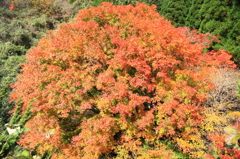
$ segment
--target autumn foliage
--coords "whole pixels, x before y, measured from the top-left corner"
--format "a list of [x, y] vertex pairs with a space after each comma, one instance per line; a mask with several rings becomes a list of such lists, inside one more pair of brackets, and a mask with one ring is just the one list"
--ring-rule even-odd
[[9, 9], [14, 11], [15, 9], [15, 8], [14, 4], [10, 4]]
[[122, 158], [149, 158], [153, 157], [174, 158], [174, 153], [167, 149], [162, 141], [172, 141], [177, 148], [195, 158], [203, 157], [205, 146], [201, 138], [201, 130], [204, 109], [200, 105], [205, 101], [207, 92], [213, 88], [212, 84], [207, 80], [211, 71], [215, 67], [225, 66], [234, 67], [233, 62], [228, 59], [232, 58], [227, 52], [222, 50], [218, 51], [204, 52], [210, 42], [209, 35], [199, 34], [174, 27], [156, 12], [156, 7], [138, 3], [135, 7], [131, 5], [125, 6], [114, 6], [110, 3], [103, 3], [99, 6], [80, 11], [74, 22], [61, 26], [59, 30], [49, 33], [39, 42], [38, 46], [30, 50], [26, 58], [28, 62], [23, 65], [22, 74], [18, 76], [18, 80], [13, 86], [12, 100], [17, 103], [16, 107], [21, 107], [22, 113], [31, 107], [32, 117], [25, 125], [29, 129], [18, 143], [27, 148], [34, 149], [41, 155], [46, 151], [53, 152], [52, 158], [81, 158], [86, 159], [99, 158], [100, 156]]

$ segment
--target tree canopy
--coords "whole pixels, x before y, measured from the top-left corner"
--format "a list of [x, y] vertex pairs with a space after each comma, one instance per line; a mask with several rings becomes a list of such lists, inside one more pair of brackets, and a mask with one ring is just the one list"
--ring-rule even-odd
[[39, 41], [38, 45], [30, 50], [26, 58], [27, 62], [23, 66], [17, 82], [13, 86], [14, 90], [11, 97], [16, 103], [15, 111], [21, 109], [22, 113], [30, 110], [32, 114], [31, 119], [24, 125], [30, 130], [26, 131], [19, 142], [23, 147], [33, 149], [42, 156], [47, 150], [53, 153], [52, 158], [97, 158], [103, 156], [112, 156], [120, 158], [138, 156], [145, 158], [157, 157], [172, 158], [176, 155], [164, 145], [161, 140], [171, 140], [184, 152], [195, 158], [206, 155], [203, 149], [207, 149], [201, 139], [200, 127], [203, 119], [201, 104], [206, 100], [206, 93], [214, 87], [208, 79], [210, 73], [213, 68], [222, 66], [234, 67], [231, 57], [226, 51], [222, 50], [206, 52], [205, 50], [214, 39], [208, 34], [200, 34], [192, 32], [185, 28], [177, 28], [158, 14], [154, 5], [150, 7], [142, 3], [138, 3], [135, 7], [131, 5], [124, 6], [120, 5], [116, 6], [110, 3], [103, 3], [99, 6], [84, 10], [80, 10], [74, 22], [63, 25], [54, 32], [50, 31], [44, 38]]

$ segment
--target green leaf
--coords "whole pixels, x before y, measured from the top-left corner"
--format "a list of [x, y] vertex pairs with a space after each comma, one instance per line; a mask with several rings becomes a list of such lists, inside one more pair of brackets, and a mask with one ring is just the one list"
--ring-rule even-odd
[[240, 131], [234, 127], [229, 125], [229, 127], [228, 125], [225, 129], [224, 127], [224, 130], [228, 135], [225, 140], [225, 141], [228, 145], [237, 144], [238, 140], [240, 137]]
[[32, 159], [31, 155], [29, 151], [24, 150], [25, 151], [23, 151], [19, 154], [15, 156], [19, 159]]
[[228, 126], [225, 128], [224, 129], [225, 132], [229, 134], [237, 134], [237, 130], [232, 126], [228, 125], [230, 126]]
[[54, 134], [55, 130], [56, 129], [50, 129], [49, 132], [50, 135]]
[[23, 156], [29, 157], [30, 155], [29, 151], [26, 151], [26, 150], [21, 153]]

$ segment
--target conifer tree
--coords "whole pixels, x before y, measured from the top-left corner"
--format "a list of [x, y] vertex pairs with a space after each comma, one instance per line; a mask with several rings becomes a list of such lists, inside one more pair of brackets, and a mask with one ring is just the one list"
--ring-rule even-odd
[[215, 43], [213, 46], [214, 49], [225, 49], [232, 53], [234, 56], [233, 58], [236, 63], [240, 61], [240, 28], [240, 2], [237, 0], [221, 0], [223, 1], [215, 0], [194, 0], [190, 1], [178, 0], [180, 1], [174, 0], [164, 0], [160, 3], [159, 9], [160, 13], [166, 18], [172, 21], [175, 26], [187, 26], [192, 29], [198, 29], [200, 32], [205, 33], [209, 32], [214, 35], [218, 35], [221, 43]]
[[187, 11], [189, 3], [185, 3], [184, 1], [174, 0], [170, 0], [168, 1], [163, 1], [163, 2], [160, 8], [160, 12], [165, 15], [164, 16], [164, 17], [172, 21], [172, 23], [176, 26], [180, 26], [185, 22], [185, 18], [187, 14], [188, 10]]

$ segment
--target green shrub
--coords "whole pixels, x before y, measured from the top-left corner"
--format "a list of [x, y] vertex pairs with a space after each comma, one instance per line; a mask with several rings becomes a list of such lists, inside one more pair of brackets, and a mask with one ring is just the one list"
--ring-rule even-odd
[[8, 112], [13, 109], [14, 104], [13, 103], [9, 103], [9, 95], [12, 90], [10, 87], [10, 84], [16, 82], [16, 76], [20, 73], [19, 68], [20, 70], [21, 65], [25, 60], [25, 56], [23, 55], [21, 56], [8, 56], [8, 58], [2, 63], [0, 71], [0, 115], [5, 124], [6, 123], [9, 121], [10, 115]]
[[20, 46], [18, 45], [23, 46], [28, 49], [33, 45], [32, 41], [34, 34], [30, 30], [26, 29], [26, 27], [24, 23], [20, 20], [14, 19], [16, 20], [12, 20], [11, 23], [4, 23], [0, 24], [0, 41], [5, 42], [10, 42], [14, 44]]
[[18, 14], [16, 14], [18, 13], [11, 10], [10, 11], [8, 7], [0, 7], [0, 13], [1, 17], [0, 15], [0, 20], [4, 20], [11, 19], [15, 17], [17, 17]]
[[13, 43], [9, 42], [4, 42], [6, 43], [0, 42], [0, 59], [1, 61], [8, 58], [8, 56], [16, 56], [25, 55], [27, 50], [24, 46], [18, 45], [14, 45]]
[[[161, 3], [156, 0], [102, 0], [100, 1], [110, 2], [114, 4], [115, 5], [127, 5], [129, 4], [136, 5], [136, 2], [144, 3], [148, 5], [152, 5], [153, 4], [157, 6], [158, 6], [158, 3]], [[99, 1], [101, 0], [96, 0]]]
[[[31, 114], [29, 110], [22, 114], [20, 108], [21, 107], [17, 107], [15, 112], [14, 112], [10, 122], [9, 122], [8, 126], [4, 125], [1, 132], [0, 137], [0, 157], [12, 156], [15, 154], [17, 158], [21, 158], [16, 155], [22, 155], [20, 154], [23, 149], [18, 146], [16, 146], [16, 142], [21, 138], [20, 135], [27, 130], [23, 125], [24, 125], [26, 121], [28, 121], [31, 116]], [[7, 129], [7, 127], [12, 129], [17, 128], [18, 128], [14, 133], [9, 133]]]
[[77, 14], [79, 10], [88, 8], [92, 6], [92, 4], [93, 0], [85, 1], [87, 0], [74, 0], [74, 2], [72, 4], [72, 9], [75, 16]]

